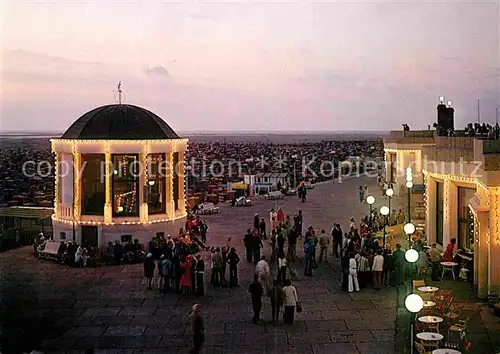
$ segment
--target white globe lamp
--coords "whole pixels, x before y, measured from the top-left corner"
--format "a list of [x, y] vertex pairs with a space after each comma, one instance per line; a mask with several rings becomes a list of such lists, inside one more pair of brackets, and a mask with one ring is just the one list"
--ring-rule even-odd
[[394, 192], [392, 188], [388, 188], [386, 191], [386, 194], [388, 197], [392, 197], [394, 194]]
[[419, 256], [418, 252], [414, 249], [408, 249], [405, 253], [405, 259], [410, 263], [414, 263], [418, 260]]
[[410, 189], [411, 188], [413, 187], [413, 182], [411, 181], [407, 181], [406, 183], [406, 187]]
[[385, 216], [389, 215], [390, 210], [389, 209], [387, 206], [382, 206], [380, 209], [380, 213]]
[[408, 223], [404, 225], [404, 231], [407, 235], [411, 235], [415, 232], [415, 228], [414, 224], [410, 223]]
[[366, 200], [369, 205], [373, 205], [375, 202], [375, 197], [371, 196], [368, 196]]
[[420, 295], [416, 294], [409, 294], [405, 299], [405, 306], [408, 311], [412, 313], [417, 313], [421, 311], [423, 307], [424, 303], [422, 298]]
[[409, 166], [406, 170], [406, 174], [409, 175], [413, 174], [412, 173], [412, 168], [410, 167]]
[[412, 175], [407, 175], [406, 177], [406, 181], [409, 182], [411, 182], [413, 180]]

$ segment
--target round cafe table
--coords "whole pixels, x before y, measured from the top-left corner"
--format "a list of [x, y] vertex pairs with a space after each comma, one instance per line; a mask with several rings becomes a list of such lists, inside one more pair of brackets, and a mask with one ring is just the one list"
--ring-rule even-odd
[[417, 337], [418, 338], [425, 341], [439, 341], [443, 339], [444, 337], [444, 336], [438, 333], [428, 332], [421, 332], [416, 335]]
[[432, 351], [432, 354], [461, 354], [461, 352], [457, 350], [445, 348], [439, 348], [441, 349], [436, 349]]
[[426, 293], [430, 293], [435, 292], [439, 290], [439, 288], [434, 286], [425, 286], [417, 288], [418, 291]]
[[424, 301], [423, 304], [424, 307], [432, 307], [436, 306], [436, 302], [432, 301]]
[[459, 263], [451, 262], [442, 262], [440, 263], [443, 269], [442, 271], [441, 278], [443, 278], [445, 273], [447, 271], [451, 273], [454, 280], [455, 280], [455, 276], [454, 269], [458, 264]]
[[419, 317], [418, 320], [419, 322], [428, 323], [439, 323], [443, 322], [443, 318], [436, 316], [421, 316], [423, 317]]

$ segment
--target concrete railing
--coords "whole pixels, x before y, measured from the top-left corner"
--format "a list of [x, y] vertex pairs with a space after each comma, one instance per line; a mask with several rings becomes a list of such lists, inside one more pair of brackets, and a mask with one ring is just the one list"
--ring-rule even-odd
[[422, 158], [428, 161], [438, 161], [459, 163], [460, 162], [474, 161], [474, 152], [472, 148], [460, 147], [440, 147], [431, 145], [422, 147]]

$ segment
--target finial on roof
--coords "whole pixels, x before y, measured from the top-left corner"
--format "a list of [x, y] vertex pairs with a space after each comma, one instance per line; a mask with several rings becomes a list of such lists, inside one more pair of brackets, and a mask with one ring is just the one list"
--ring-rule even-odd
[[122, 102], [122, 95], [123, 93], [121, 89], [121, 82], [120, 80], [117, 86], [118, 92], [118, 97], [119, 103], [121, 106]]

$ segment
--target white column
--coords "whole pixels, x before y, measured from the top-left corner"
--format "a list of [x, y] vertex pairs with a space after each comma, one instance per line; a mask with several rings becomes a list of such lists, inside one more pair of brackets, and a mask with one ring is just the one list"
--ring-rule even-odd
[[426, 231], [427, 239], [429, 244], [436, 242], [436, 213], [437, 209], [436, 200], [436, 181], [430, 177], [426, 177], [426, 196], [425, 194], [426, 202]]

